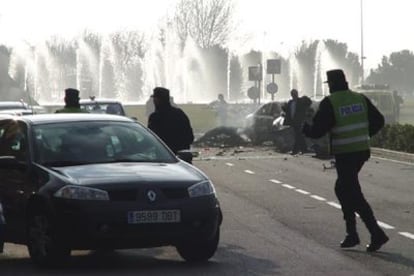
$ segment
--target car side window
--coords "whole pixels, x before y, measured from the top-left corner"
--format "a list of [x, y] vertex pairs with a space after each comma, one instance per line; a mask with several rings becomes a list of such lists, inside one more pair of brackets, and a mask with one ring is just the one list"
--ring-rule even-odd
[[280, 115], [281, 111], [281, 109], [278, 103], [272, 103], [271, 108], [272, 106], [271, 115], [274, 117], [278, 117]]
[[19, 122], [14, 121], [10, 119], [9, 121], [3, 122], [0, 127], [1, 131], [0, 146], [0, 156], [14, 156], [17, 160], [21, 161], [25, 161], [27, 157], [27, 133], [25, 125]]
[[258, 115], [269, 115], [270, 111], [270, 105], [268, 104], [266, 104], [262, 106], [259, 110]]

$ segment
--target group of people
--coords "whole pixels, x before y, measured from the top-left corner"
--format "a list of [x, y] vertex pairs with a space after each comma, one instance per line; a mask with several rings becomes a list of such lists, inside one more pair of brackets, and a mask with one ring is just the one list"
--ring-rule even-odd
[[[330, 150], [335, 159], [335, 166], [337, 174], [337, 179], [335, 185], [335, 193], [341, 205], [345, 222], [346, 234], [345, 238], [340, 244], [340, 248], [349, 248], [358, 245], [360, 241], [356, 225], [356, 214], [358, 214], [366, 226], [371, 236], [371, 241], [365, 249], [369, 252], [378, 251], [389, 239], [385, 233], [378, 224], [373, 211], [364, 196], [359, 182], [358, 175], [364, 164], [370, 157], [370, 148], [369, 139], [374, 135], [384, 126], [384, 117], [370, 100], [362, 94], [351, 91], [348, 86], [344, 72], [338, 69], [327, 72], [327, 82], [330, 94], [322, 100], [316, 113], [313, 117], [311, 124], [305, 121], [307, 111], [312, 103], [309, 97], [304, 96], [300, 97], [296, 89], [291, 90], [291, 99], [283, 109], [285, 113], [285, 123], [293, 128], [295, 139], [292, 153], [304, 152], [307, 150], [304, 136], [311, 138], [319, 138], [327, 134], [330, 134]], [[148, 117], [148, 128], [158, 135], [174, 153], [184, 149], [189, 149], [194, 139], [193, 131], [188, 116], [179, 108], [171, 105], [170, 98], [170, 91], [162, 87], [156, 87], [151, 96], [155, 109]], [[72, 89], [66, 89], [65, 108], [57, 112], [82, 112], [79, 107], [79, 91]], [[224, 97], [219, 97], [219, 101], [224, 102]]]
[[[155, 87], [151, 96], [155, 110], [149, 114], [148, 123], [148, 128], [160, 137], [163, 141], [176, 155], [178, 151], [189, 149], [194, 140], [193, 130], [188, 116], [178, 107], [172, 104], [171, 101], [170, 91], [163, 87]], [[86, 113], [88, 112], [80, 108], [80, 103], [79, 90], [73, 88], [65, 89], [65, 96], [64, 98], [65, 106], [61, 109], [56, 110], [56, 113]]]

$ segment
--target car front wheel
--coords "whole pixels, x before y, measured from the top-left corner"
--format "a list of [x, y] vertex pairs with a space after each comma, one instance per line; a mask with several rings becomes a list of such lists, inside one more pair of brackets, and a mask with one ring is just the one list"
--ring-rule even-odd
[[188, 262], [202, 262], [206, 261], [212, 257], [215, 253], [217, 249], [219, 241], [220, 233], [219, 227], [215, 235], [210, 239], [201, 240], [197, 241], [193, 241], [179, 245], [177, 246], [177, 250], [181, 257]]
[[49, 216], [39, 213], [30, 216], [28, 224], [28, 238], [27, 245], [30, 256], [34, 263], [40, 266], [52, 266], [61, 265], [64, 259], [70, 256], [70, 249], [63, 245], [63, 244], [57, 237], [53, 230], [53, 226], [52, 221]]

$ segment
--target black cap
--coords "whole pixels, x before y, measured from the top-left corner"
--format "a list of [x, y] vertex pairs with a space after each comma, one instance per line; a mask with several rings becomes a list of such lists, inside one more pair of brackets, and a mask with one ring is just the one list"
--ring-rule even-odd
[[80, 94], [79, 90], [72, 88], [68, 88], [66, 89], [65, 90], [65, 97], [75, 98], [79, 98], [79, 92]]
[[327, 81], [324, 82], [326, 83], [344, 84], [347, 83], [345, 75], [342, 69], [336, 69], [335, 70], [331, 70], [326, 72], [327, 77]]
[[153, 97], [163, 99], [169, 99], [170, 97], [170, 91], [167, 89], [163, 87], [157, 87], [153, 89], [153, 94], [150, 96]]

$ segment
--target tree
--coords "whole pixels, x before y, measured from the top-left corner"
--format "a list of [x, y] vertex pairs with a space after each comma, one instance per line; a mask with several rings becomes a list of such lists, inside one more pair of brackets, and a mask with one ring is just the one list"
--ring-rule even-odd
[[403, 50], [399, 52], [393, 52], [389, 57], [383, 56], [381, 64], [378, 65], [377, 69], [371, 70], [370, 74], [367, 78], [367, 82], [374, 84], [387, 84], [394, 89], [404, 92], [412, 93], [414, 85], [414, 78], [412, 77], [414, 74], [414, 55], [412, 51], [407, 50]]
[[138, 31], [125, 31], [123, 32], [117, 32], [111, 36], [111, 40], [115, 53], [114, 68], [115, 72], [117, 93], [122, 99], [131, 100], [135, 100], [142, 96], [137, 93], [142, 91], [142, 79], [143, 75], [141, 61], [146, 55], [145, 37], [143, 33]]
[[360, 77], [362, 72], [362, 68], [359, 61], [359, 57], [356, 53], [348, 52], [348, 47], [346, 43], [339, 42], [335, 40], [328, 39], [324, 41], [326, 49], [329, 53], [332, 59], [334, 64], [336, 64], [347, 73], [347, 79], [351, 86], [359, 83]]
[[178, 36], [183, 47], [189, 36], [196, 42], [199, 47], [204, 48], [210, 48], [217, 45], [221, 46], [225, 44], [230, 36], [231, 26], [231, 18], [233, 7], [232, 1], [224, 0], [181, 0], [177, 3], [175, 14], [173, 19]]
[[230, 81], [229, 86], [230, 84], [230, 99], [238, 101], [240, 99], [246, 98], [245, 97], [242, 93], [243, 71], [239, 58], [236, 56], [231, 56], [230, 67], [230, 76], [229, 74]]
[[357, 84], [361, 74], [361, 67], [356, 53], [348, 52], [348, 44], [329, 39], [322, 41], [316, 40], [309, 43], [303, 42], [296, 52], [295, 55], [300, 71], [299, 82], [302, 90], [309, 92], [311, 91], [316, 94], [320, 94], [326, 87], [322, 82], [325, 78], [325, 71], [328, 70], [338, 68], [343, 69], [347, 74], [347, 79], [351, 86]]
[[[296, 73], [296, 79], [291, 80], [293, 85], [294, 86], [290, 88], [298, 88], [302, 90], [302, 92], [308, 95], [312, 95], [312, 93], [315, 93], [315, 75], [317, 62], [316, 60], [318, 44], [321, 42], [317, 41], [312, 41], [307, 44], [304, 40], [301, 45], [297, 50], [295, 54], [295, 57], [297, 61], [297, 66], [300, 68], [293, 68]], [[295, 75], [292, 74], [293, 78]]]

